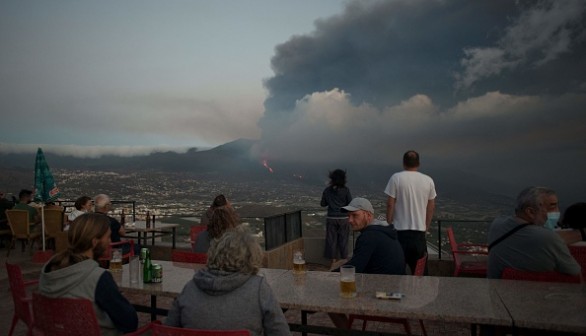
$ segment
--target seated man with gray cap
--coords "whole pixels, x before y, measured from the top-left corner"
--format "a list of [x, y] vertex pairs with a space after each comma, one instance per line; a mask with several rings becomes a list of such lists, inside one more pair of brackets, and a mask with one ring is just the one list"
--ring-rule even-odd
[[360, 235], [356, 241], [352, 257], [345, 265], [354, 265], [357, 273], [400, 275], [404, 275], [406, 266], [403, 251], [397, 237], [397, 233], [393, 225], [389, 225], [386, 221], [382, 221], [374, 218], [374, 209], [370, 202], [364, 198], [355, 198], [346, 206], [341, 208], [342, 212], [347, 212], [349, 217], [349, 222], [353, 231], [359, 231]]

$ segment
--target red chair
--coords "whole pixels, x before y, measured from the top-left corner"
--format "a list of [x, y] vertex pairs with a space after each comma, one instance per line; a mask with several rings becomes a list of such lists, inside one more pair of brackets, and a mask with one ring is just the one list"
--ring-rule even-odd
[[196, 252], [185, 251], [173, 250], [172, 253], [171, 257], [171, 261], [176, 262], [196, 263], [199, 264], [207, 264], [207, 254], [205, 253], [194, 253]]
[[[351, 330], [354, 319], [363, 320], [362, 331], [366, 330], [367, 321], [372, 321], [392, 323], [398, 323], [403, 325], [407, 335], [411, 335], [411, 330], [409, 322], [407, 319], [397, 318], [381, 317], [364, 315], [360, 315], [350, 314], [348, 324], [348, 326]], [[414, 273], [413, 271], [413, 276], [424, 276], [427, 259], [427, 252], [422, 258], [418, 259]], [[425, 327], [422, 320], [420, 320], [420, 325], [422, 330], [422, 334], [425, 336], [427, 335]]]
[[192, 250], [193, 250], [198, 237], [200, 233], [207, 230], [207, 226], [203, 225], [195, 225], [190, 227], [190, 241]]
[[32, 335], [33, 321], [33, 317], [30, 306], [31, 298], [27, 296], [25, 287], [38, 284], [38, 280], [25, 281], [23, 278], [20, 266], [15, 264], [6, 263], [6, 267], [12, 296], [14, 305], [14, 312], [11, 327], [8, 335], [11, 336], [19, 319], [23, 321], [28, 327], [27, 335]]
[[580, 277], [577, 275], [570, 275], [558, 272], [553, 271], [545, 272], [534, 272], [518, 270], [510, 267], [506, 267], [501, 274], [501, 279], [516, 280], [547, 282], [579, 283], [580, 283]]
[[148, 335], [157, 336], [249, 336], [250, 332], [247, 330], [201, 330], [182, 328], [173, 327], [167, 326], [162, 325], [160, 321], [153, 321], [148, 325], [144, 328], [136, 332], [132, 333], [126, 334], [126, 336], [137, 336], [145, 334], [143, 333], [148, 333]]
[[576, 261], [580, 264], [582, 273], [583, 280], [586, 281], [586, 246], [579, 246], [569, 245], [569, 250], [572, 255]]
[[93, 336], [101, 336], [101, 331], [95, 313], [92, 302], [88, 299], [74, 298], [50, 298], [38, 293], [33, 293], [32, 305], [34, 317], [34, 327], [45, 335], [53, 335], [74, 336], [78, 335]]
[[461, 256], [488, 256], [488, 246], [484, 244], [477, 244], [457, 243], [452, 226], [448, 227], [447, 232], [455, 267], [454, 274], [454, 278], [464, 273], [467, 274], [472, 274], [481, 277], [486, 277], [487, 273], [487, 260], [479, 261], [473, 261], [463, 260]]

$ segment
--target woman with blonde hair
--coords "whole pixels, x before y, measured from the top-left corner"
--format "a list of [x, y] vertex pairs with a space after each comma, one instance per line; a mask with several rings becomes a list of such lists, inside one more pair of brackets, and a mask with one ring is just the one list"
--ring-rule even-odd
[[136, 330], [138, 323], [138, 318], [134, 308], [120, 292], [111, 274], [104, 269], [99, 267], [97, 260], [104, 254], [110, 243], [110, 227], [108, 219], [101, 214], [88, 213], [77, 217], [71, 225], [68, 231], [68, 239], [69, 245], [67, 249], [57, 254], [44, 265], [41, 272], [39, 284], [40, 293], [49, 297], [84, 298], [91, 300], [103, 335], [118, 335]]
[[273, 293], [265, 278], [257, 274], [262, 264], [263, 254], [261, 247], [249, 233], [239, 229], [233, 229], [226, 232], [217, 241], [213, 241], [208, 253], [208, 267], [198, 271], [175, 300], [165, 322], [166, 325], [193, 329], [230, 330], [245, 329], [250, 331], [252, 335], [290, 335], [288, 324], [278, 303], [275, 298]]

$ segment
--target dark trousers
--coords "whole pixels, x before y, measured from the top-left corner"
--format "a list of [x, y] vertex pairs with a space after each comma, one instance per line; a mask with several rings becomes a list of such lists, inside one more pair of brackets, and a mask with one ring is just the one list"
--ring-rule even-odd
[[324, 257], [330, 259], [346, 259], [348, 255], [348, 244], [350, 229], [348, 218], [342, 218], [338, 219], [332, 218], [326, 218], [326, 236]]
[[[404, 254], [406, 263], [409, 267], [413, 275], [418, 259], [422, 258], [427, 251], [426, 232], [421, 231], [409, 230], [402, 230], [398, 232], [398, 239], [402, 247]], [[427, 266], [426, 264], [425, 275], [428, 275]]]

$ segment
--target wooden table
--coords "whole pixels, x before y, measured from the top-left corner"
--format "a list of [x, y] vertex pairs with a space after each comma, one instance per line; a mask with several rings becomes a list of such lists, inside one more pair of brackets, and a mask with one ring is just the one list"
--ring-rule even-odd
[[176, 229], [180, 224], [164, 223], [156, 222], [153, 227], [152, 223], [150, 228], [146, 228], [146, 221], [134, 221], [134, 225], [126, 223], [125, 227], [126, 233], [130, 233], [137, 232], [138, 234], [139, 243], [143, 242], [145, 246], [150, 232], [151, 236], [151, 245], [155, 246], [155, 234], [169, 234], [169, 230], [171, 230], [172, 238], [172, 248], [175, 249], [176, 245]]

